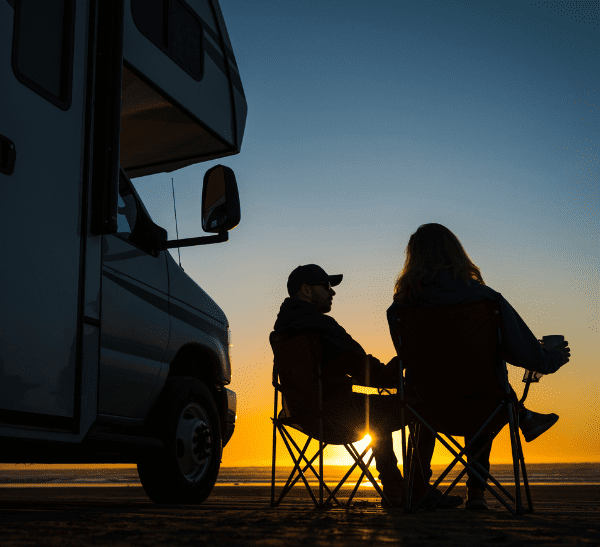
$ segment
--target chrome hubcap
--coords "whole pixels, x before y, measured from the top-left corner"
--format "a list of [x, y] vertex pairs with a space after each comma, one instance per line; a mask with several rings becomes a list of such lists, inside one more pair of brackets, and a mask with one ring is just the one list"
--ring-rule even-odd
[[212, 434], [209, 420], [203, 408], [198, 403], [191, 403], [184, 409], [179, 418], [176, 436], [176, 450], [179, 467], [183, 475], [191, 482], [197, 482], [201, 480], [207, 471], [212, 455]]

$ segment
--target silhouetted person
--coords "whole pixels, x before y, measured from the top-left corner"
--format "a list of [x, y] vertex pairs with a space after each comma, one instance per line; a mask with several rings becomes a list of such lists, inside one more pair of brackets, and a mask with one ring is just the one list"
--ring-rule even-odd
[[[289, 276], [287, 287], [290, 297], [284, 300], [274, 326], [274, 332], [293, 334], [309, 330], [319, 335], [322, 351], [322, 373], [323, 413], [343, 429], [359, 432], [366, 429], [366, 398], [369, 398], [369, 429], [373, 442], [373, 453], [385, 496], [390, 500], [392, 506], [403, 506], [403, 480], [393, 448], [392, 432], [401, 428], [400, 409], [393, 396], [369, 396], [351, 391], [353, 384], [375, 387], [397, 387], [399, 378], [398, 359], [394, 357], [387, 366], [366, 352], [332, 317], [325, 315], [331, 310], [333, 296], [337, 293], [332, 289], [342, 281], [342, 275], [329, 275], [317, 265], [311, 264], [297, 267]], [[412, 493], [418, 499], [429, 492], [429, 503], [442, 497], [440, 490], [430, 490], [429, 483], [431, 472], [429, 466], [435, 443], [435, 436], [428, 432], [422, 432], [419, 442], [419, 449], [423, 459], [426, 477], [417, 470]], [[462, 504], [461, 496], [448, 496], [439, 507], [453, 507]], [[382, 498], [382, 506], [388, 505]]]
[[[387, 312], [392, 338], [397, 318], [396, 309], [403, 306], [423, 306], [428, 307], [449, 306], [461, 303], [480, 301], [484, 299], [499, 301], [504, 330], [502, 340], [502, 359], [513, 365], [545, 374], [552, 374], [569, 361], [570, 351], [566, 340], [559, 349], [544, 349], [520, 316], [501, 294], [486, 286], [479, 269], [470, 259], [457, 237], [447, 228], [439, 224], [423, 224], [411, 236], [408, 243], [404, 267], [396, 282], [394, 293], [394, 302]], [[527, 442], [531, 442], [555, 424], [558, 419], [556, 414], [541, 414], [522, 408], [519, 412], [520, 428]], [[468, 494], [467, 509], [487, 509], [484, 498], [485, 486], [470, 475], [467, 481]], [[490, 446], [477, 460], [489, 472]], [[489, 440], [490, 436], [481, 435], [472, 450], [475, 454]]]

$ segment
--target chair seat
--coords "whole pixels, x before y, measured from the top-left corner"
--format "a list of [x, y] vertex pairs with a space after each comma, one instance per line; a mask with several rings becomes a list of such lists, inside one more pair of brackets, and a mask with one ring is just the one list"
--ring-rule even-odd
[[[437, 431], [446, 434], [461, 436], [466, 436], [474, 433], [480, 429], [500, 404], [501, 400], [485, 399], [460, 399], [447, 401], [443, 403], [437, 402], [433, 403], [421, 402], [409, 405], [415, 411]], [[498, 432], [509, 422], [505, 413], [497, 413], [486, 429], [487, 432]]]
[[315, 439], [331, 445], [341, 445], [354, 443], [361, 440], [364, 436], [364, 433], [350, 430], [342, 424], [337, 424], [330, 420], [324, 419], [322, 438], [320, 435], [318, 417], [310, 416], [301, 417], [295, 416], [287, 416], [284, 410], [280, 410], [276, 422], [282, 425], [293, 428]]

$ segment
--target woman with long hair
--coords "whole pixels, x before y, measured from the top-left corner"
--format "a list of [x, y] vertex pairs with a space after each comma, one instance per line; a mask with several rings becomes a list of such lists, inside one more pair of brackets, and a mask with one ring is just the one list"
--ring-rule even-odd
[[394, 292], [394, 300], [399, 302], [412, 300], [419, 297], [422, 292], [422, 283], [426, 277], [431, 278], [436, 271], [445, 270], [452, 273], [453, 280], [461, 279], [468, 288], [472, 279], [483, 285], [485, 285], [479, 269], [471, 260], [458, 239], [451, 231], [442, 225], [433, 223], [420, 226], [416, 232], [411, 235], [406, 251], [406, 260], [403, 269], [396, 282]]
[[[502, 343], [503, 357], [510, 364], [545, 374], [556, 372], [562, 365], [569, 361], [570, 350], [566, 341], [557, 349], [544, 349], [520, 316], [501, 294], [485, 285], [479, 268], [475, 265], [454, 233], [441, 224], [429, 223], [420, 226], [411, 236], [407, 246], [404, 266], [396, 281], [394, 291], [394, 302], [387, 312], [390, 333], [394, 339], [398, 308], [408, 306], [439, 307], [491, 299], [499, 302], [504, 331]], [[538, 414], [524, 408], [519, 411], [520, 427], [528, 443], [553, 426], [559, 418], [556, 414]], [[486, 509], [487, 505], [484, 498], [485, 486], [474, 477], [469, 476], [467, 483], [468, 492], [467, 509]], [[490, 445], [477, 460], [489, 472]], [[478, 443], [482, 446], [472, 447], [475, 453], [491, 438], [481, 436]]]

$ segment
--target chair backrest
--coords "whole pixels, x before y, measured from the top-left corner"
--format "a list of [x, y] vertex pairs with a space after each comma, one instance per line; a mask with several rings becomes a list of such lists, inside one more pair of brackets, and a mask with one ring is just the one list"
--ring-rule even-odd
[[506, 365], [501, 356], [501, 319], [499, 303], [491, 300], [480, 301], [440, 307], [399, 307], [396, 311], [396, 328], [390, 327], [395, 335], [394, 343], [406, 370], [407, 393], [419, 396], [421, 407], [442, 413], [451, 408], [461, 407], [467, 411], [476, 407], [491, 408], [510, 393], [506, 373]]
[[[273, 331], [270, 335], [270, 343], [274, 354], [273, 385], [282, 396], [282, 410], [277, 417], [286, 421], [290, 425], [313, 437], [334, 445], [353, 443], [364, 437], [363, 427], [355, 429], [352, 422], [340, 422], [323, 410], [323, 391], [320, 377], [322, 356], [320, 339], [317, 333], [305, 331], [301, 333], [288, 334], [284, 333], [278, 334]], [[275, 413], [277, 413], [277, 397], [275, 397]]]
[[274, 356], [273, 375], [273, 386], [282, 393], [282, 404], [286, 417], [292, 416], [300, 418], [318, 418], [320, 405], [319, 382], [321, 355], [320, 341], [318, 335], [312, 332], [306, 332], [298, 334], [279, 334], [272, 332], [269, 337]]

